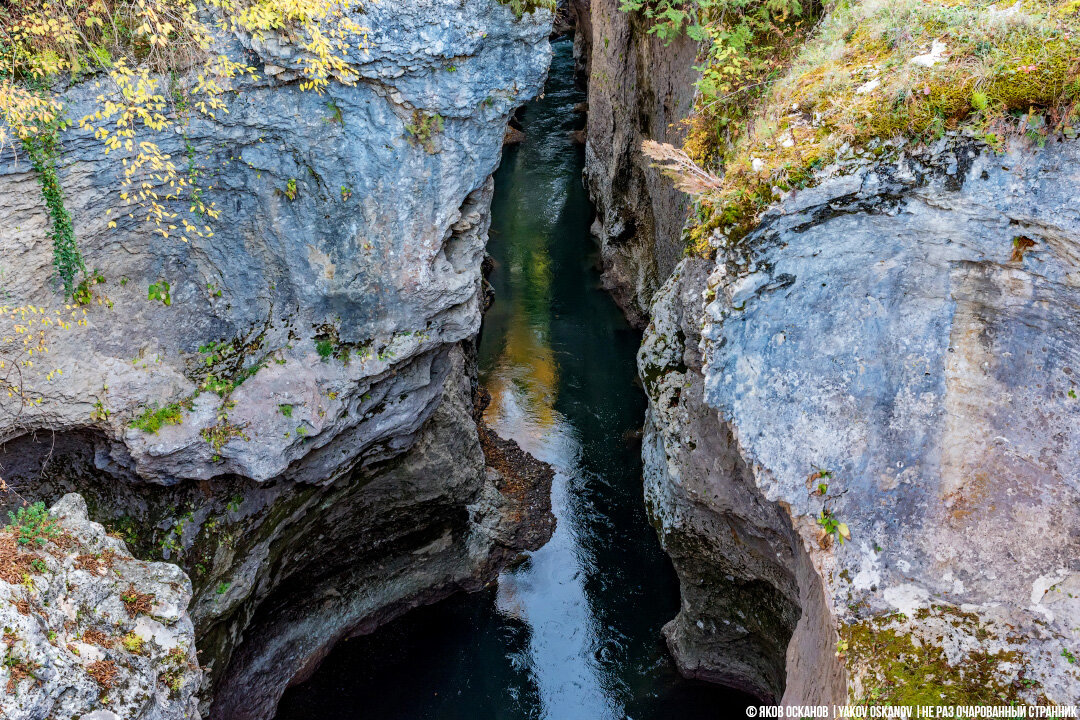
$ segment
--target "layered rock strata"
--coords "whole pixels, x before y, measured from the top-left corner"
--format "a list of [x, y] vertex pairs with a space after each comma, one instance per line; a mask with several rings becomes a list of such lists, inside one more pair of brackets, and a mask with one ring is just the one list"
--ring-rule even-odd
[[[307, 674], [337, 638], [366, 630], [418, 603], [484, 584], [508, 558], [543, 541], [548, 525], [543, 472], [536, 487], [486, 464], [473, 411], [476, 378], [472, 355], [483, 303], [481, 274], [494, 172], [508, 116], [542, 88], [550, 57], [551, 13], [539, 9], [520, 16], [493, 0], [419, 0], [403, 4], [370, 3], [356, 19], [370, 30], [364, 49], [349, 50], [357, 85], [332, 84], [323, 95], [299, 89], [302, 55], [286, 42], [231, 39], [227, 51], [255, 65], [261, 79], [245, 83], [214, 120], [193, 112], [176, 119], [175, 132], [141, 134], [174, 158], [187, 158], [202, 201], [222, 212], [205, 236], [163, 238], [136, 213], [121, 212], [120, 162], [89, 134], [74, 127], [61, 134], [58, 174], [89, 276], [86, 304], [74, 310], [87, 326], [48, 332], [48, 368], [29, 389], [40, 404], [3, 406], [3, 478], [27, 497], [51, 500], [72, 489], [140, 555], [179, 563], [196, 587], [191, 609], [205, 681], [203, 710], [216, 718], [268, 718], [286, 684]], [[68, 312], [55, 288], [49, 221], [36, 172], [8, 150], [0, 164], [4, 296], [13, 302]], [[66, 90], [70, 116], [92, 113], [102, 88], [91, 81]]]

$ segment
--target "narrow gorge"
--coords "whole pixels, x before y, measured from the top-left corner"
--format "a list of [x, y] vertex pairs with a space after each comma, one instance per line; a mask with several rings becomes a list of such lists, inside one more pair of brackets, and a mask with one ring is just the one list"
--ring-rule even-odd
[[899, 0], [830, 4], [588, 0], [546, 1], [147, 0], [22, 1], [0, 9], [0, 159], [0, 491], [11, 521], [0, 534], [0, 589], [5, 649], [0, 715], [11, 718], [294, 720], [304, 717], [605, 719], [745, 717], [763, 705], [851, 718], [841, 707], [1066, 706], [1080, 703], [1080, 399], [1080, 202], [1080, 11], [1073, 2], [1000, 4]]

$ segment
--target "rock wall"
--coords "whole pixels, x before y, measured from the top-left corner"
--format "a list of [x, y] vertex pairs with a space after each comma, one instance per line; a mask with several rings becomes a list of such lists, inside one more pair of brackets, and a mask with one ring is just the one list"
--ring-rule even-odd
[[0, 620], [4, 628], [5, 657], [0, 677], [7, 685], [0, 704], [4, 717], [179, 720], [199, 717], [196, 694], [201, 676], [196, 659], [194, 628], [186, 610], [191, 596], [191, 584], [180, 568], [168, 563], [149, 563], [133, 559], [121, 541], [108, 536], [102, 526], [88, 520], [85, 502], [77, 494], [65, 495], [44, 518], [31, 517], [19, 525], [19, 533], [0, 531]]
[[690, 259], [681, 263], [657, 294], [639, 357], [639, 366], [649, 400], [643, 444], [646, 501], [649, 513], [679, 574], [682, 605], [678, 616], [665, 626], [664, 634], [682, 673], [689, 676], [741, 688], [771, 702], [782, 695], [784, 686], [784, 654], [801, 613], [794, 558], [799, 550], [790, 523], [780, 508], [762, 498], [729, 430], [713, 410], [704, 404], [702, 358], [699, 351], [701, 294], [709, 268], [704, 260]]
[[[1080, 636], [1071, 624], [1080, 570], [1076, 508], [1080, 433], [1075, 326], [1080, 308], [1080, 212], [1070, 200], [1080, 183], [1080, 145], [1054, 140], [1042, 149], [1017, 140], [1007, 154], [999, 156], [953, 134], [886, 164], [852, 154], [818, 173], [816, 188], [787, 195], [736, 248], [721, 249], [716, 262], [687, 257], [674, 268], [684, 212], [650, 181], [625, 192], [624, 178], [642, 178], [634, 139], [657, 129], [647, 83], [678, 78], [674, 65], [683, 66], [681, 97], [689, 97], [684, 48], [653, 46], [631, 20], [593, 0], [588, 183], [596, 201], [606, 273], [624, 305], [646, 307], [656, 284], [638, 367], [649, 398], [644, 448], [646, 501], [653, 521], [681, 579], [682, 609], [663, 631], [682, 672], [787, 703], [998, 704], [1011, 701], [1071, 703], [1080, 695], [1080, 673], [1072, 661]], [[644, 236], [629, 219], [648, 215], [616, 211], [620, 206], [651, 210], [652, 224]], [[650, 71], [643, 78], [641, 58], [651, 46]], [[630, 245], [613, 241], [626, 227]]]
[[579, 21], [574, 50], [588, 73], [588, 115], [585, 177], [597, 214], [592, 230], [599, 240], [604, 282], [634, 325], [645, 325], [652, 297], [684, 253], [680, 237], [688, 207], [685, 196], [675, 191], [639, 151], [643, 138], [679, 144], [686, 130], [681, 123], [689, 112], [694, 95], [696, 44], [683, 37], [666, 46], [653, 35], [647, 35], [638, 17], [619, 11], [619, 0], [579, 0], [571, 5]]
[[[28, 497], [48, 500], [75, 489], [87, 498], [92, 511], [143, 556], [177, 562], [190, 574], [196, 591], [191, 611], [207, 682], [202, 697], [213, 718], [268, 718], [285, 685], [308, 672], [337, 638], [371, 628], [405, 608], [484, 583], [516, 551], [542, 543], [549, 528], [544, 472], [532, 472], [524, 484], [505, 468], [528, 464], [523, 456], [487, 468], [474, 415], [473, 346], [483, 307], [481, 270], [494, 172], [508, 115], [541, 90], [549, 60], [550, 13], [538, 10], [519, 18], [495, 0], [417, 0], [402, 5], [370, 4], [359, 20], [371, 30], [366, 51], [352, 50], [351, 64], [361, 78], [355, 87], [333, 83], [324, 95], [299, 90], [296, 51], [281, 43], [237, 40], [229, 51], [254, 63], [263, 79], [247, 83], [215, 120], [192, 114], [172, 133], [144, 135], [174, 157], [188, 157], [207, 201], [222, 211], [207, 237], [160, 237], [139, 217], [120, 212], [119, 161], [86, 131], [64, 131], [58, 171], [85, 263], [105, 280], [88, 286], [87, 326], [49, 333], [48, 365], [64, 372], [34, 379], [41, 404], [3, 407], [3, 478]], [[50, 224], [36, 174], [9, 150], [0, 163], [4, 299], [67, 312], [53, 282]], [[90, 82], [68, 90], [69, 116], [82, 117], [102, 90]], [[169, 303], [149, 296], [163, 282], [169, 283]], [[147, 420], [165, 418], [155, 433]]]
[[[788, 509], [821, 578], [842, 639], [839, 655], [847, 660], [852, 698], [867, 697], [883, 677], [904, 681], [881, 648], [870, 650], [888, 631], [899, 645], [914, 636], [926, 655], [945, 644], [950, 666], [957, 670], [983, 652], [982, 667], [967, 667], [954, 696], [969, 700], [996, 697], [978, 686], [992, 684], [1003, 692], [1064, 702], [1080, 696], [1080, 676], [1066, 654], [1078, 642], [1069, 587], [1077, 581], [1080, 528], [1076, 514], [1080, 413], [1074, 373], [1080, 348], [1072, 331], [1080, 312], [1080, 214], [1071, 198], [1080, 180], [1080, 146], [1056, 141], [1043, 148], [1018, 146], [1003, 157], [947, 136], [936, 146], [892, 165], [861, 167], [786, 200], [738, 250], [723, 257], [707, 286], [717, 294], [707, 307], [704, 332], [705, 402], [727, 418], [763, 495]], [[849, 526], [853, 539], [841, 545], [830, 540], [818, 519], [823, 511]], [[890, 690], [896, 700], [917, 697], [913, 688]], [[962, 610], [963, 620], [951, 624], [939, 615]], [[889, 618], [889, 631], [871, 618]]]
[[[1069, 198], [1080, 180], [1080, 146], [1066, 142], [1016, 150], [1002, 157], [948, 137], [939, 146], [889, 165], [857, 167], [784, 200], [738, 248], [723, 253], [714, 267], [685, 260], [658, 298], [639, 364], [650, 394], [647, 484], [650, 508], [683, 581], [684, 609], [666, 630], [672, 648], [687, 673], [744, 686], [788, 703], [866, 701], [902, 704], [928, 699], [953, 702], [1048, 701], [1065, 704], [1080, 695], [1080, 675], [1067, 656], [1078, 643], [1071, 587], [1078, 581], [1077, 466], [1080, 418], [1075, 367], [1080, 350], [1072, 331], [1080, 311], [1080, 215]], [[829, 520], [847, 526], [851, 539], [844, 543]], [[786, 645], [786, 673], [775, 666]]]

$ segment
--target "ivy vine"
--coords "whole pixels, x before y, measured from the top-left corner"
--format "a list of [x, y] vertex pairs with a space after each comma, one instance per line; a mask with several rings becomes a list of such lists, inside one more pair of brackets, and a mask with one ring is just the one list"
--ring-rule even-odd
[[87, 271], [75, 237], [72, 217], [64, 205], [63, 193], [56, 167], [59, 151], [59, 132], [63, 121], [55, 121], [47, 125], [39, 127], [39, 131], [23, 140], [23, 144], [38, 175], [43, 197], [52, 221], [53, 264], [64, 289], [65, 296], [73, 297], [77, 287], [76, 278], [78, 273]]

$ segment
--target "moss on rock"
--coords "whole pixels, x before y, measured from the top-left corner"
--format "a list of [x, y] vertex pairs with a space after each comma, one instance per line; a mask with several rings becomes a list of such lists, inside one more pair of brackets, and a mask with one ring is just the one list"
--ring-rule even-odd
[[919, 611], [914, 619], [899, 613], [865, 619], [841, 626], [837, 653], [843, 659], [852, 678], [859, 678], [852, 688], [858, 695], [852, 702], [873, 706], [967, 705], [977, 704], [1004, 705], [1037, 701], [1038, 682], [1028, 677], [1029, 667], [1024, 653], [1006, 647], [997, 637], [995, 632], [975, 615], [949, 606], [937, 605]]

